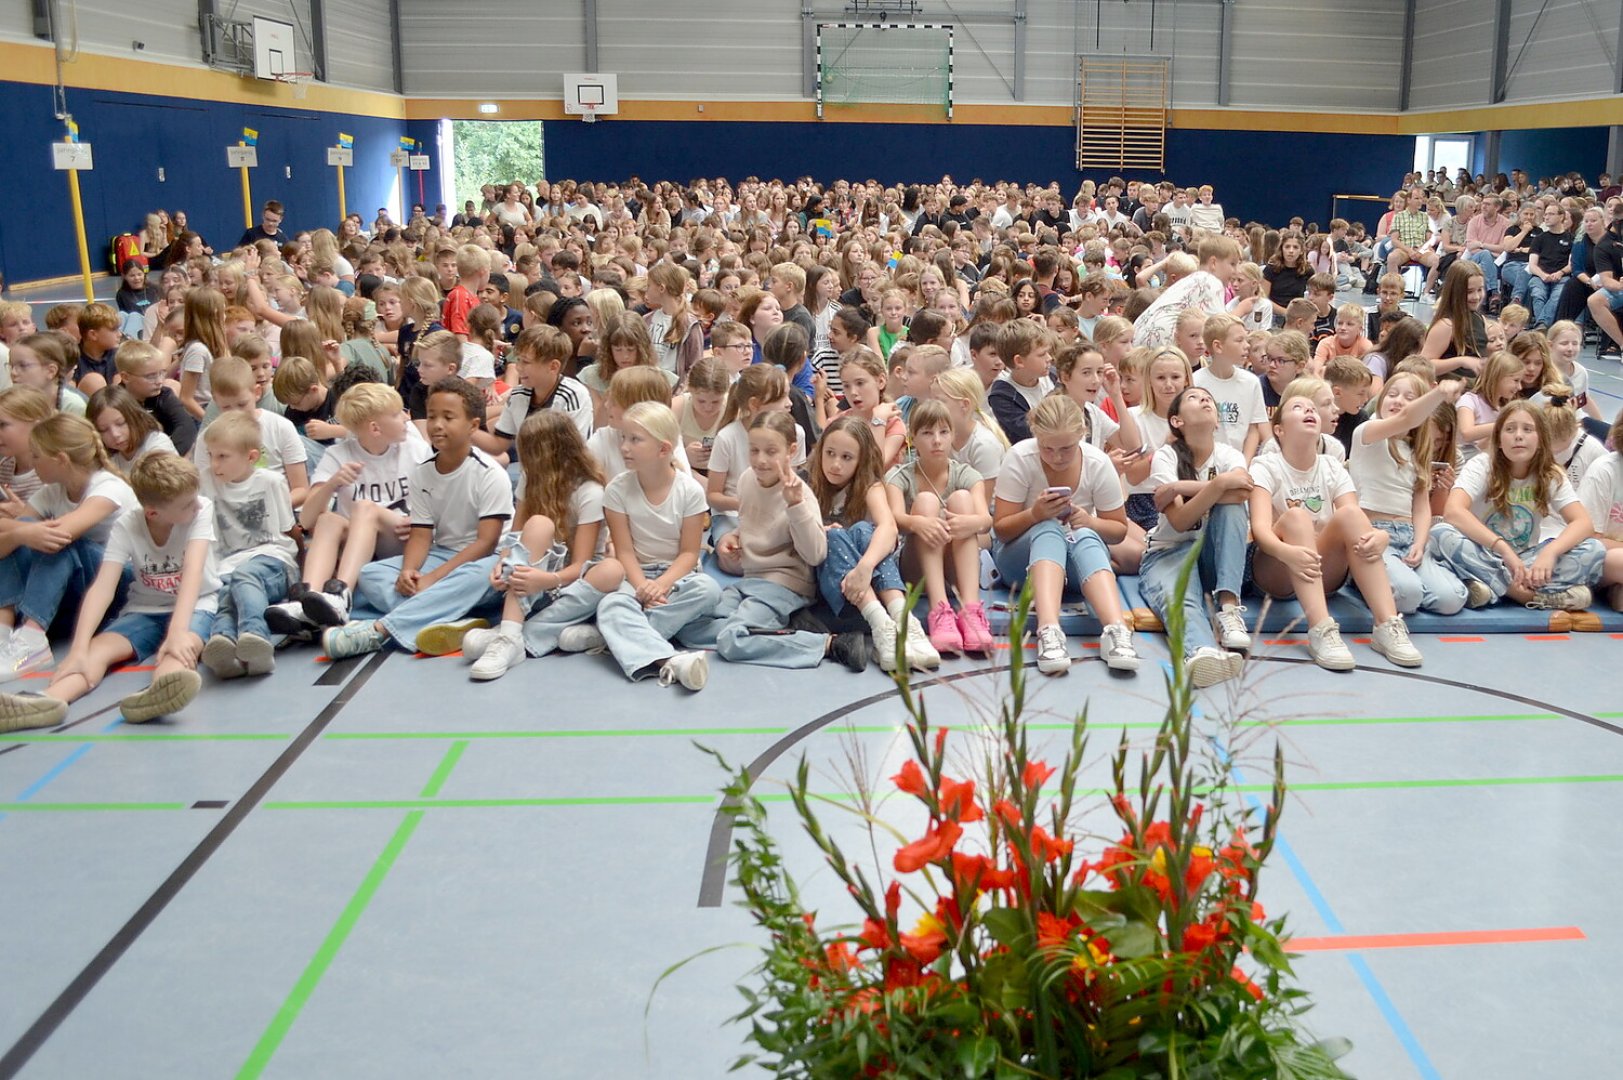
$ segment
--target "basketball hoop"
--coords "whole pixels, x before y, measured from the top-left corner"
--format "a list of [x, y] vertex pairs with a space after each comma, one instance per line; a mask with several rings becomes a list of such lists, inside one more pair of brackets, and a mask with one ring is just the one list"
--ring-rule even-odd
[[594, 123], [597, 118], [596, 113], [592, 108], [588, 107], [583, 110], [581, 114], [583, 121], [589, 124]]
[[274, 76], [275, 80], [291, 87], [292, 95], [295, 100], [302, 100], [306, 98], [310, 82], [314, 74], [310, 72], [288, 72]]

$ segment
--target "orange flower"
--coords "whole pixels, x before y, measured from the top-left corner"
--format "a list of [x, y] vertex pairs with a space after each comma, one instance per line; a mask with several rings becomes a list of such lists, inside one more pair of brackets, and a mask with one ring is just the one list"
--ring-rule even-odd
[[1054, 769], [1043, 762], [1035, 761], [1028, 763], [1023, 771], [1022, 778], [1023, 783], [1028, 789], [1035, 788], [1040, 788], [1053, 773]]
[[979, 822], [985, 814], [974, 801], [975, 784], [973, 780], [955, 781], [943, 776], [938, 796], [942, 813], [954, 820], [963, 823]]
[[1202, 923], [1187, 927], [1183, 936], [1182, 949], [1187, 952], [1200, 952], [1215, 946], [1219, 934], [1212, 926]]
[[1014, 876], [1011, 870], [998, 869], [988, 857], [981, 855], [971, 855], [954, 852], [952, 856], [953, 872], [956, 885], [960, 890], [983, 889], [988, 890], [1007, 889], [1013, 886]]
[[1006, 799], [997, 801], [993, 806], [993, 812], [1011, 828], [1017, 828], [1022, 825], [1021, 811]]
[[956, 822], [948, 820], [928, 830], [922, 838], [901, 848], [895, 855], [894, 866], [899, 873], [908, 873], [918, 870], [932, 862], [947, 858], [963, 831]]
[[1052, 862], [1073, 852], [1074, 842], [1067, 839], [1062, 840], [1051, 837], [1041, 826], [1033, 828], [1031, 835], [1031, 847], [1034, 854], [1045, 862]]
[[1264, 992], [1237, 967], [1231, 970], [1231, 977], [1249, 992], [1254, 999], [1260, 1002], [1264, 999]]
[[915, 760], [908, 760], [902, 767], [900, 771], [891, 778], [898, 788], [902, 791], [922, 798], [927, 794], [928, 789], [923, 772]]
[[941, 922], [935, 915], [927, 914], [921, 916], [912, 933], [900, 933], [900, 945], [921, 965], [931, 965], [940, 955], [947, 941], [947, 936]]
[[858, 936], [862, 947], [883, 950], [889, 947], [891, 943], [885, 923], [870, 917], [864, 920], [863, 932]]
[[1079, 926], [1074, 916], [1066, 919], [1047, 912], [1038, 912], [1036, 916], [1037, 928], [1036, 939], [1039, 948], [1052, 948], [1063, 944]]
[[844, 972], [858, 966], [860, 962], [848, 942], [841, 940], [827, 945], [824, 949], [829, 970], [836, 972]]

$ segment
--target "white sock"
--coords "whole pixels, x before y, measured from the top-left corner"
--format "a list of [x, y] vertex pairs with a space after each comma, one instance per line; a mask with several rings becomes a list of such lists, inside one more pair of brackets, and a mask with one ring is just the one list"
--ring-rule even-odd
[[886, 609], [894, 623], [901, 629], [907, 629], [907, 613], [905, 597], [898, 597], [887, 603]]
[[522, 623], [517, 621], [505, 620], [500, 623], [499, 632], [502, 637], [514, 642], [522, 641]]
[[876, 631], [895, 624], [894, 622], [876, 598], [862, 607], [860, 613], [871, 629]]

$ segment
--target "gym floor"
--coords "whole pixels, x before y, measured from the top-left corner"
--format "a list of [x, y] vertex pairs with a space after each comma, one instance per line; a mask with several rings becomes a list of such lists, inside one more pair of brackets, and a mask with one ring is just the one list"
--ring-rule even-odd
[[[830, 667], [794, 673], [716, 663], [703, 694], [627, 683], [606, 656], [533, 659], [493, 685], [469, 684], [460, 660], [387, 655], [327, 664], [309, 648], [284, 651], [270, 678], [215, 684], [176, 718], [135, 728], [118, 721], [116, 702], [150, 677], [137, 669], [116, 673], [56, 730], [0, 736], [0, 952], [7, 976], [0, 998], [0, 1078], [149, 1077], [721, 1077], [743, 1047], [733, 986], [753, 964], [758, 936], [711, 862], [722, 774], [696, 742], [758, 769], [789, 862], [824, 926], [849, 920], [851, 909], [791, 819], [781, 785], [806, 754], [817, 792], [850, 791], [852, 762], [882, 791], [905, 754], [904, 713], [886, 679]], [[1316, 995], [1310, 1028], [1355, 1042], [1348, 1068], [1362, 1078], [1612, 1076], [1623, 1041], [1606, 1008], [1623, 987], [1623, 939], [1614, 914], [1623, 874], [1604, 832], [1623, 812], [1623, 713], [1606, 671], [1623, 634], [1416, 635], [1426, 666], [1402, 672], [1356, 643], [1360, 671], [1336, 675], [1311, 666], [1297, 634], [1262, 640], [1242, 684], [1203, 695], [1204, 722], [1215, 743], [1219, 717], [1236, 718], [1241, 778], [1260, 784], [1276, 738], [1286, 747], [1293, 793], [1261, 896], [1271, 914], [1288, 914], [1301, 983]], [[1038, 683], [1030, 717], [1035, 743], [1061, 744], [1071, 714], [1086, 704], [1094, 721], [1094, 783], [1121, 728], [1142, 742], [1161, 714], [1163, 638], [1142, 634], [1146, 666], [1135, 678], [1112, 677], [1078, 638], [1071, 675]], [[964, 751], [1006, 679], [1002, 652], [989, 661], [950, 660], [924, 692], [933, 720], [959, 729]], [[1589, 361], [1605, 409], [1619, 407], [1618, 365]], [[866, 835], [832, 807], [824, 822], [856, 854]], [[679, 969], [654, 993], [661, 972], [705, 949], [735, 943]], [[1083, 823], [1114, 836], [1109, 812], [1095, 804]], [[905, 832], [916, 824], [900, 800], [884, 809]]]

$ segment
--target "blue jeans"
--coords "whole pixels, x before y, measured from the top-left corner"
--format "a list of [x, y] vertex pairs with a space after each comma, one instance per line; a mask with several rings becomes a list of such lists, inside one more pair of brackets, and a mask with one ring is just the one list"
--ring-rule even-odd
[[1498, 290], [1501, 277], [1495, 254], [1482, 250], [1461, 256], [1476, 264], [1483, 271], [1486, 290], [1490, 294]]
[[1512, 302], [1523, 305], [1527, 300], [1531, 275], [1527, 261], [1507, 261], [1500, 269], [1501, 284], [1510, 288]]
[[1527, 286], [1528, 298], [1533, 322], [1548, 327], [1554, 322], [1567, 282], [1564, 278], [1552, 284], [1536, 277], [1530, 277]]
[[[816, 568], [817, 583], [820, 594], [837, 616], [847, 604], [840, 585], [844, 578], [867, 553], [874, 533], [874, 524], [865, 520], [848, 527], [836, 527], [826, 531], [827, 551], [825, 561]], [[905, 591], [896, 553], [892, 551], [883, 558], [875, 568], [871, 583], [876, 592], [890, 590]]]
[[765, 579], [747, 578], [723, 591], [710, 620], [697, 622], [683, 636], [684, 642], [699, 644], [713, 637], [718, 654], [728, 661], [794, 669], [818, 667], [825, 655], [826, 639], [822, 634], [801, 631], [778, 634], [773, 633], [751, 634], [751, 630], [782, 631], [795, 612], [807, 606], [811, 599]]
[[[428, 588], [410, 597], [403, 596], [394, 588], [402, 565], [402, 557], [370, 562], [362, 569], [356, 591], [368, 608], [383, 615], [381, 622], [387, 634], [404, 650], [415, 651], [417, 633], [430, 626], [463, 618], [478, 608], [500, 604], [502, 596], [490, 588], [488, 579], [497, 557], [493, 555], [460, 566]], [[432, 548], [420, 568], [426, 573], [450, 560], [456, 553], [438, 546]]]
[[722, 595], [721, 585], [705, 573], [695, 569], [672, 585], [666, 604], [644, 609], [629, 583], [603, 598], [597, 607], [597, 624], [606, 644], [628, 678], [635, 679], [656, 673], [658, 666], [677, 653], [671, 641], [690, 627], [712, 618]]
[[1387, 531], [1390, 539], [1383, 557], [1396, 607], [1399, 613], [1407, 615], [1420, 609], [1440, 615], [1454, 615], [1464, 608], [1468, 595], [1466, 588], [1459, 578], [1435, 558], [1430, 544], [1418, 567], [1412, 568], [1403, 560], [1414, 545], [1414, 528], [1412, 522], [1371, 517], [1372, 526]]
[[[1433, 529], [1428, 549], [1446, 567], [1462, 579], [1479, 581], [1490, 589], [1496, 600], [1504, 597], [1511, 584], [1511, 576], [1503, 561], [1494, 553], [1484, 548], [1447, 523], [1438, 523]], [[1555, 592], [1577, 585], [1594, 585], [1600, 580], [1606, 550], [1597, 539], [1585, 539], [1557, 560], [1549, 582], [1541, 591]], [[1518, 554], [1523, 563], [1531, 564], [1546, 540]]]
[[1049, 519], [1037, 523], [1019, 537], [1005, 543], [994, 539], [993, 556], [999, 575], [1012, 592], [1018, 593], [1030, 568], [1037, 563], [1046, 561], [1062, 567], [1065, 572], [1065, 586], [1078, 591], [1088, 579], [1100, 572], [1108, 572], [1110, 566], [1108, 549], [1096, 532], [1090, 529], [1077, 530], [1068, 536], [1066, 528], [1058, 520]]
[[249, 633], [269, 639], [270, 631], [264, 616], [265, 609], [272, 604], [286, 600], [290, 570], [287, 564], [270, 556], [260, 555], [240, 565], [226, 577], [222, 584], [213, 632], [235, 641], [240, 635]]
[[48, 632], [64, 602], [71, 609], [76, 608], [100, 569], [104, 547], [81, 537], [57, 553], [43, 553], [21, 546], [0, 560], [0, 607], [15, 607], [17, 625], [31, 620]]
[[[136, 612], [122, 614], [105, 628], [104, 633], [120, 636], [129, 643], [137, 661], [146, 660], [157, 653], [169, 631], [173, 611], [157, 613]], [[194, 611], [188, 629], [205, 642], [210, 637], [215, 616], [213, 611]]]
[[1168, 613], [1175, 601], [1183, 608], [1185, 623], [1184, 649], [1187, 656], [1197, 648], [1217, 646], [1204, 600], [1204, 594], [1227, 592], [1238, 598], [1242, 590], [1246, 559], [1249, 518], [1247, 506], [1240, 504], [1220, 504], [1212, 507], [1203, 530], [1202, 544], [1195, 573], [1191, 575], [1190, 588], [1179, 598], [1173, 594], [1181, 568], [1193, 545], [1193, 541], [1166, 548], [1151, 548], [1144, 554], [1139, 573], [1139, 589], [1145, 600], [1166, 625]]

